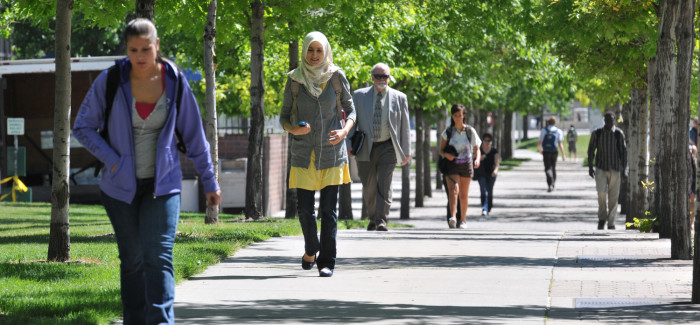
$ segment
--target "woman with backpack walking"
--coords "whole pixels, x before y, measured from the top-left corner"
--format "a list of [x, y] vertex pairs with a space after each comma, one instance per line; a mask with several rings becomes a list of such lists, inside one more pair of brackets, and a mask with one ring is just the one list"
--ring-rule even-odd
[[450, 228], [458, 227], [456, 218], [457, 210], [457, 200], [459, 200], [460, 212], [461, 219], [459, 225], [460, 228], [466, 228], [466, 218], [468, 203], [468, 194], [471, 180], [474, 173], [474, 168], [479, 168], [481, 161], [479, 146], [481, 145], [481, 141], [474, 128], [465, 123], [466, 109], [464, 105], [460, 104], [454, 104], [451, 108], [451, 125], [443, 132], [440, 148], [440, 155], [450, 161], [449, 166], [445, 175], [447, 184], [448, 202], [450, 213], [448, 224]]
[[[340, 68], [333, 64], [331, 48], [325, 35], [319, 32], [310, 32], [303, 40], [302, 63], [300, 67], [289, 72], [280, 117], [280, 122], [284, 129], [293, 135], [291, 141], [291, 166], [289, 178], [289, 188], [297, 188], [297, 205], [300, 222], [305, 242], [305, 251], [300, 262], [303, 269], [310, 270], [316, 263], [320, 277], [329, 277], [333, 275], [336, 258], [337, 206], [339, 185], [351, 183], [345, 138], [354, 124], [356, 114], [351, 96], [349, 83]], [[319, 238], [317, 234], [317, 225], [314, 206], [315, 191], [320, 191], [321, 232]]]
[[[150, 20], [137, 18], [128, 23], [125, 32], [127, 58], [116, 61], [116, 66], [102, 72], [95, 80], [81, 106], [73, 128], [73, 134], [91, 153], [104, 163], [100, 180], [101, 198], [114, 230], [119, 252], [121, 280], [121, 294], [124, 324], [174, 324], [173, 308], [175, 283], [172, 253], [180, 211], [181, 171], [176, 138], [181, 137], [187, 150], [187, 157], [192, 160], [201, 178], [208, 204], [215, 207], [221, 202], [221, 191], [216, 181], [208, 143], [205, 136], [198, 107], [189, 85], [175, 64], [161, 57], [156, 28]], [[110, 82], [109, 71], [115, 71], [116, 80]], [[100, 128], [108, 132], [97, 133]], [[106, 98], [113, 98], [112, 102], [107, 102]]]

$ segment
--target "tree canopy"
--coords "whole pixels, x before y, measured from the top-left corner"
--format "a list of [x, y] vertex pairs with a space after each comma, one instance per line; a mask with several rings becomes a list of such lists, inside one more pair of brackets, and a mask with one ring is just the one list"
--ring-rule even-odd
[[[546, 2], [516, 1], [401, 0], [397, 1], [336, 0], [292, 1], [279, 0], [265, 2], [265, 115], [278, 115], [287, 71], [289, 42], [302, 39], [307, 32], [318, 30], [327, 35], [332, 46], [335, 63], [345, 71], [354, 90], [370, 82], [370, 69], [376, 62], [385, 62], [391, 67], [395, 84], [408, 95], [411, 102], [428, 110], [439, 109], [455, 102], [471, 103], [488, 110], [500, 108], [522, 112], [539, 111], [544, 107], [563, 112], [579, 87], [594, 93], [605, 87], [579, 76], [585, 69], [580, 60], [567, 60], [579, 51], [579, 46], [555, 43], [552, 39], [577, 33], [571, 31], [581, 27], [566, 24], [563, 8], [569, 5], [558, 1], [549, 7]], [[249, 114], [250, 8], [248, 1], [219, 1], [217, 17], [216, 58], [218, 112], [233, 116]], [[161, 40], [161, 52], [177, 61], [183, 67], [202, 70], [202, 40], [208, 0], [187, 1], [163, 0], [156, 5], [155, 18]], [[120, 36], [128, 14], [134, 10], [133, 4], [110, 0], [75, 2], [74, 56], [117, 54], [123, 51]], [[56, 4], [51, 1], [10, 0], [4, 4], [0, 21], [5, 36], [11, 36], [22, 59], [42, 53], [42, 42], [51, 43], [40, 38], [32, 42], [26, 35], [51, 35]], [[621, 22], [605, 23], [632, 35], [638, 26], [627, 27]], [[551, 29], [555, 22], [559, 24], [557, 32], [539, 34], [544, 29]], [[193, 87], [203, 97], [204, 82]], [[588, 14], [580, 4], [579, 15], [596, 15], [597, 11]], [[562, 19], [547, 18], [554, 11]], [[590, 44], [583, 43], [588, 53]]]

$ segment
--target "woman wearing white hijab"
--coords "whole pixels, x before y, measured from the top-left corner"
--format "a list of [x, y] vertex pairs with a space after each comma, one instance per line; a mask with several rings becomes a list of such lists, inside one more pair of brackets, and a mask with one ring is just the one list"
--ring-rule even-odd
[[[305, 251], [301, 263], [304, 270], [311, 270], [316, 263], [320, 276], [329, 277], [333, 275], [336, 257], [337, 211], [338, 185], [350, 183], [350, 179], [345, 138], [354, 124], [356, 114], [352, 100], [349, 83], [343, 72], [333, 64], [331, 48], [325, 36], [319, 32], [310, 32], [303, 40], [302, 63], [300, 67], [288, 73], [289, 77], [285, 89], [280, 121], [284, 129], [293, 135], [290, 154], [291, 164], [288, 187], [297, 189], [297, 205], [299, 218], [305, 241]], [[314, 202], [315, 191], [320, 191], [321, 232], [318, 238]], [[331, 79], [335, 74], [341, 86], [340, 102], [345, 116], [338, 116], [336, 92]], [[292, 83], [297, 83], [298, 91], [294, 96]], [[296, 102], [296, 112], [292, 108]]]

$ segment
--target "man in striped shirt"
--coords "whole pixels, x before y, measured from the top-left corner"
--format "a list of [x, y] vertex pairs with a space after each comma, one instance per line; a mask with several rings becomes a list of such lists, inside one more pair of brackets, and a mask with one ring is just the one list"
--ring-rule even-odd
[[[588, 149], [589, 175], [595, 179], [596, 183], [596, 189], [598, 193], [598, 229], [603, 230], [607, 220], [608, 225], [608, 229], [615, 229], [614, 221], [617, 214], [617, 204], [619, 193], [621, 178], [621, 173], [628, 176], [627, 163], [627, 151], [623, 132], [614, 125], [615, 113], [609, 112], [604, 115], [604, 127], [596, 129], [591, 135]], [[592, 163], [595, 162], [595, 171]]]

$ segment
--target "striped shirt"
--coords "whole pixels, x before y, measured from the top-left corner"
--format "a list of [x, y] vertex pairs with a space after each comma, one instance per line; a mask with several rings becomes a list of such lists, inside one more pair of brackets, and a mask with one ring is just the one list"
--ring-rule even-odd
[[589, 162], [595, 160], [595, 165], [597, 169], [605, 170], [624, 171], [627, 166], [627, 152], [623, 132], [614, 126], [609, 131], [602, 127], [594, 131], [591, 135], [588, 151], [588, 156]]

